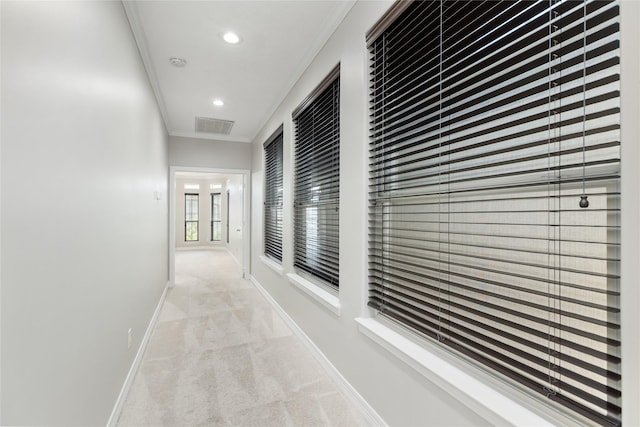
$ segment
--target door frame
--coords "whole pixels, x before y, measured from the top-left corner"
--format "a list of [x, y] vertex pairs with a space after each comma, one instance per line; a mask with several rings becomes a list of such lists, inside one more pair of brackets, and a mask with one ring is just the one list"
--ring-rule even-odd
[[176, 240], [176, 172], [201, 173], [210, 173], [242, 175], [242, 187], [243, 201], [242, 206], [243, 254], [241, 262], [241, 266], [243, 278], [249, 277], [250, 271], [250, 184], [250, 170], [246, 169], [228, 169], [212, 168], [169, 166], [169, 237], [169, 287], [175, 287], [175, 262]]

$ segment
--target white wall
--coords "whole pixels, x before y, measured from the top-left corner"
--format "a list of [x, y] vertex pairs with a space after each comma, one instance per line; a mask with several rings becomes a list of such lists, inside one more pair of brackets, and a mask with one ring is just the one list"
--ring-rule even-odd
[[171, 136], [169, 139], [169, 162], [171, 166], [194, 167], [229, 169], [245, 169], [247, 170], [251, 168], [251, 144], [238, 142], [230, 142], [213, 140]]
[[[364, 35], [393, 2], [389, 1], [374, 2], [359, 1], [257, 136], [253, 144], [252, 173], [252, 275], [313, 341], [330, 361], [390, 426], [427, 425], [487, 425], [485, 419], [401, 361], [358, 332], [354, 318], [372, 316], [367, 306], [367, 165], [368, 119], [367, 56]], [[341, 314], [337, 316], [289, 283], [285, 275], [281, 275], [258, 259], [263, 253], [263, 229], [264, 157], [262, 144], [280, 124], [284, 124], [284, 230], [283, 265], [284, 273], [292, 272], [292, 165], [293, 161], [291, 113], [339, 61], [341, 67], [340, 292]], [[637, 214], [640, 198], [638, 183], [640, 153], [637, 142], [640, 132], [639, 117], [640, 81], [639, 41], [637, 25], [640, 9], [637, 3], [623, 1], [621, 10], [622, 22], [622, 43], [623, 157], [623, 235], [622, 260], [623, 270], [622, 289], [623, 349], [623, 425], [640, 425], [640, 411], [636, 401], [640, 390], [638, 307], [640, 301], [637, 280], [639, 274], [640, 230]], [[484, 377], [475, 368], [468, 371], [482, 382]]]
[[[252, 193], [252, 274], [314, 342], [342, 374], [383, 418], [391, 426], [426, 425], [451, 426], [470, 425], [486, 425], [485, 421], [436, 386], [420, 376], [357, 331], [354, 319], [366, 313], [367, 275], [367, 126], [367, 70], [365, 34], [390, 5], [390, 1], [375, 2], [358, 2], [259, 134], [253, 144]], [[341, 90], [340, 269], [340, 291], [341, 313], [338, 317], [290, 284], [285, 277], [279, 275], [258, 259], [263, 252], [263, 143], [280, 124], [284, 123], [284, 241], [283, 265], [285, 272], [292, 272], [292, 166], [293, 159], [291, 113], [339, 61], [341, 65]]]
[[[117, 2], [16, 2], [2, 1], [2, 162], [1, 166], [2, 344], [2, 425], [105, 425], [167, 281], [168, 226], [167, 201], [168, 161], [166, 132], [121, 3]], [[132, 328], [133, 345], [127, 349], [127, 329]]]
[[[227, 246], [228, 250], [240, 265], [242, 265], [243, 259], [243, 234], [245, 231], [243, 221], [244, 188], [242, 175], [231, 175], [226, 182], [226, 189], [229, 195], [229, 242]], [[226, 207], [227, 194], [223, 193], [224, 202]]]

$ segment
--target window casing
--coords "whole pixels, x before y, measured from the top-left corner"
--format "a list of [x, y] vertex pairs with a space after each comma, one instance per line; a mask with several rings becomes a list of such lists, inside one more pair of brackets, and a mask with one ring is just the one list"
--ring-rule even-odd
[[210, 235], [211, 241], [221, 241], [221, 193], [211, 193], [211, 210], [210, 231]]
[[297, 271], [306, 274], [335, 289], [339, 287], [339, 214], [340, 122], [340, 90], [339, 67], [338, 65], [313, 92], [293, 113], [295, 131], [294, 150], [294, 266]]
[[[618, 2], [442, 1], [397, 3], [368, 36], [371, 65], [370, 99], [371, 117], [370, 138], [369, 305], [382, 314], [438, 342], [579, 417], [603, 425], [620, 424], [620, 170], [619, 33]], [[579, 204], [585, 195], [589, 206]]]
[[189, 193], [185, 193], [185, 241], [199, 241], [199, 194]]
[[264, 252], [266, 256], [281, 263], [282, 259], [283, 200], [283, 135], [281, 126], [264, 145], [265, 159], [265, 191], [264, 214]]

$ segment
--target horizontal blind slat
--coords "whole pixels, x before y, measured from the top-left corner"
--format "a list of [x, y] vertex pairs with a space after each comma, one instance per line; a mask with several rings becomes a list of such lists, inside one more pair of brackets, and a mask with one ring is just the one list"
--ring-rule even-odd
[[338, 261], [338, 240], [339, 224], [337, 211], [339, 196], [339, 76], [332, 74], [333, 82], [321, 82], [322, 91], [316, 91], [315, 98], [306, 104], [303, 111], [294, 116], [294, 202], [294, 267], [334, 287], [338, 287], [339, 266]]
[[[620, 418], [620, 203], [619, 2], [442, 1], [410, 3], [380, 24], [368, 41], [370, 56], [369, 246], [370, 306], [430, 336], [521, 384], [602, 425], [617, 424]], [[588, 209], [579, 208], [578, 201], [586, 193], [591, 204]], [[548, 340], [549, 332], [563, 339]]]
[[264, 145], [265, 157], [265, 192], [264, 215], [264, 251], [265, 255], [279, 262], [282, 262], [282, 225], [283, 216], [282, 212], [283, 200], [283, 138], [282, 129], [280, 128], [275, 135], [270, 138]]

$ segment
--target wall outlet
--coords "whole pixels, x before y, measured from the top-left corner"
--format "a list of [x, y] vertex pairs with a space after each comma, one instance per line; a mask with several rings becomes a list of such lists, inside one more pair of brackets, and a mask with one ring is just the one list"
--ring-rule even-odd
[[127, 348], [129, 349], [131, 347], [132, 339], [132, 330], [133, 329], [129, 328], [127, 334]]

